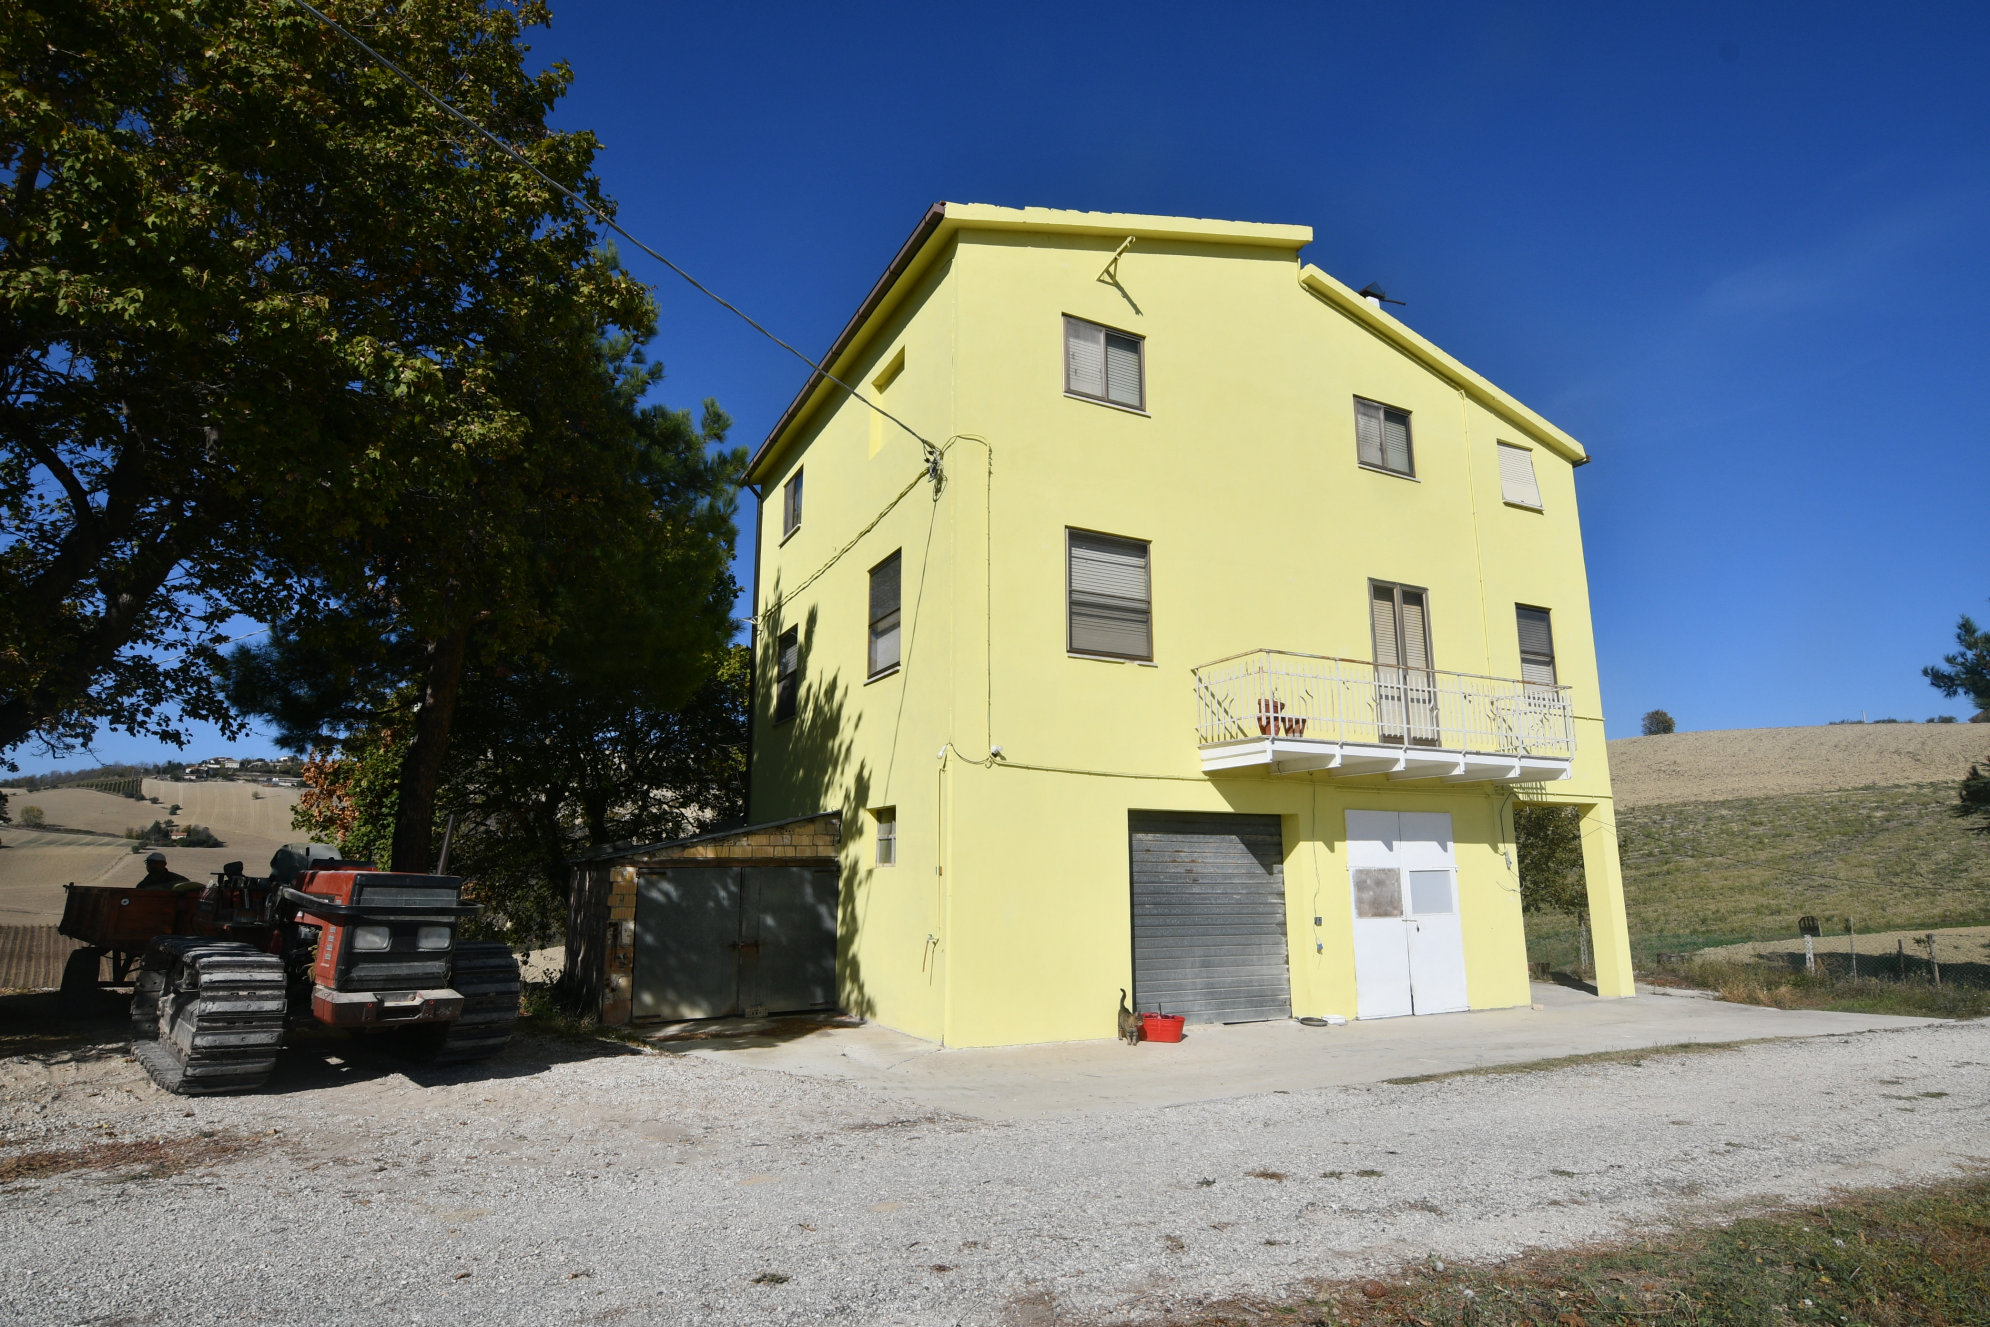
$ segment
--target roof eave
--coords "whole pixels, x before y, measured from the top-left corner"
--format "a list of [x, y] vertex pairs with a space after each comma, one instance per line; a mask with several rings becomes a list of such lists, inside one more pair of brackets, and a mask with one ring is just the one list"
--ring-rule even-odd
[[1314, 238], [1311, 227], [1303, 226], [1155, 216], [936, 202], [927, 211], [819, 362], [827, 369], [815, 369], [750, 458], [745, 476], [750, 484], [764, 482], [763, 469], [792, 429], [809, 414], [842, 358], [858, 343], [870, 322], [916, 267], [932, 241], [961, 229], [1022, 230], [1045, 234], [1093, 236], [1118, 239], [1128, 236], [1181, 243], [1214, 243], [1263, 247], [1296, 252]]
[[1449, 354], [1384, 311], [1376, 308], [1358, 293], [1314, 265], [1308, 264], [1299, 271], [1300, 284], [1336, 309], [1419, 362], [1570, 463], [1579, 466], [1591, 459], [1584, 446], [1570, 435]]

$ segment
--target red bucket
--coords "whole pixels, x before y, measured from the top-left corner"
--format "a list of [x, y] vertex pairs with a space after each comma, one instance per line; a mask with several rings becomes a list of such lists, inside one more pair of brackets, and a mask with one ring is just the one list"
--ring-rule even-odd
[[1182, 1042], [1185, 1016], [1149, 1012], [1141, 1014], [1142, 1026], [1142, 1040], [1155, 1042], [1174, 1043]]

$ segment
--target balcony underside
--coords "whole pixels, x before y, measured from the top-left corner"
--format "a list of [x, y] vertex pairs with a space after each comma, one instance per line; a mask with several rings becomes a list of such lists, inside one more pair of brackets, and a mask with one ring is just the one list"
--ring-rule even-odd
[[1570, 777], [1572, 760], [1566, 757], [1453, 750], [1417, 745], [1385, 745], [1277, 735], [1206, 744], [1199, 749], [1204, 773], [1264, 766], [1279, 774], [1322, 772], [1338, 778], [1383, 775], [1393, 780], [1431, 780], [1444, 782], [1512, 784], [1561, 781]]

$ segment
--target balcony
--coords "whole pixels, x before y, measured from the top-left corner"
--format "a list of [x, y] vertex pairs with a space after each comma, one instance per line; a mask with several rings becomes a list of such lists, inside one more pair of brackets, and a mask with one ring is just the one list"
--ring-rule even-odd
[[1552, 782], [1570, 777], [1575, 743], [1569, 687], [1272, 650], [1255, 650], [1194, 668], [1198, 737], [1204, 773], [1262, 765], [1275, 773], [1324, 772], [1334, 776], [1385, 775], [1392, 779], [1503, 783]]

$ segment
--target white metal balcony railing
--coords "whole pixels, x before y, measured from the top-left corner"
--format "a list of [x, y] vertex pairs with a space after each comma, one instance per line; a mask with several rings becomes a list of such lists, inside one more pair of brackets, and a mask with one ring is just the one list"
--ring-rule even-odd
[[1567, 779], [1576, 747], [1568, 687], [1451, 672], [1380, 665], [1372, 662], [1258, 649], [1194, 668], [1198, 737], [1204, 771], [1265, 765], [1277, 772], [1323, 771], [1344, 775], [1387, 774], [1397, 779], [1432, 778], [1459, 781], [1534, 782]]

